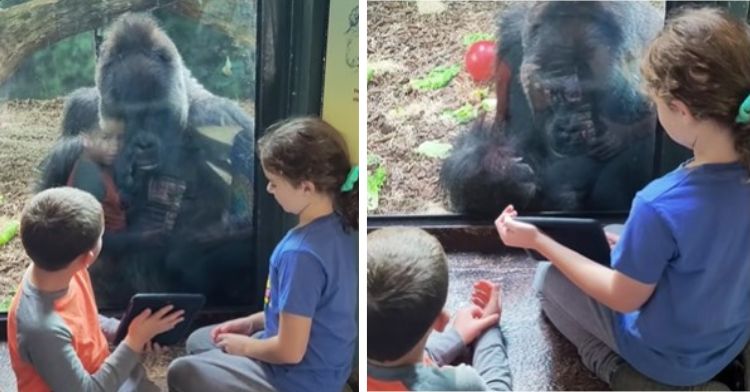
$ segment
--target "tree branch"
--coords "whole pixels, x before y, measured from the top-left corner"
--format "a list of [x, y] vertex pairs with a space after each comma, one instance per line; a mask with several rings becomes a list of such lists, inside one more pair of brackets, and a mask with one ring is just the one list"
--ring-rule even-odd
[[174, 11], [220, 30], [240, 45], [255, 49], [255, 10], [248, 0], [115, 0], [101, 1], [79, 0], [33, 0], [5, 9], [0, 9], [0, 86], [4, 83], [17, 69], [24, 60], [42, 47], [48, 46], [70, 36], [107, 25], [118, 16], [129, 11], [142, 11], [168, 7]]

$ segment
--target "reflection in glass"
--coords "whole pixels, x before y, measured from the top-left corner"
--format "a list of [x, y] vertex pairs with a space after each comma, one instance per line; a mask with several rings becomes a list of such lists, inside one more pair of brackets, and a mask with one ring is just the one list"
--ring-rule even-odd
[[[515, 2], [511, 3], [451, 4], [436, 14], [426, 13], [411, 5], [372, 5], [367, 15], [377, 19], [370, 23], [374, 28], [369, 39], [371, 60], [377, 65], [371, 78], [370, 107], [381, 113], [369, 113], [368, 148], [392, 174], [381, 198], [382, 207], [370, 213], [436, 213], [452, 211], [492, 218], [509, 202], [521, 210], [548, 211], [626, 211], [635, 192], [643, 187], [652, 176], [656, 114], [648, 99], [640, 91], [638, 64], [643, 49], [663, 26], [663, 10], [647, 2]], [[393, 102], [389, 92], [400, 87], [390, 79], [388, 68], [402, 67], [411, 82], [426, 79], [437, 66], [461, 62], [457, 55], [478, 39], [497, 41], [494, 80], [489, 84], [476, 84], [463, 70], [444, 87], [425, 89], [413, 83], [408, 95], [395, 92], [397, 108], [387, 110]], [[441, 43], [422, 38], [406, 38], [402, 33], [431, 20], [440, 20], [450, 26], [436, 31], [463, 45], [444, 48]], [[435, 158], [423, 152], [424, 142], [445, 143], [452, 150]], [[408, 50], [389, 51], [395, 40], [388, 32], [404, 39], [397, 44], [414, 47], [415, 56]], [[423, 189], [411, 203], [392, 201], [414, 189]], [[396, 157], [390, 152], [401, 140], [413, 150]], [[417, 63], [402, 61], [404, 57], [418, 57], [420, 52], [426, 59]], [[397, 13], [408, 12], [410, 17], [399, 23]], [[391, 56], [390, 63], [379, 57], [386, 52]], [[500, 15], [497, 27], [491, 16]], [[495, 38], [485, 33], [496, 30]]]
[[[139, 292], [198, 292], [206, 294], [210, 304], [231, 305], [249, 303], [256, 282], [252, 248], [254, 130], [255, 44], [255, 1], [209, 3], [197, 9], [183, 5], [170, 6], [148, 14], [112, 15], [97, 21], [95, 32], [84, 32], [34, 53], [0, 89], [0, 117], [17, 121], [0, 121], [0, 147], [14, 146], [13, 152], [2, 158], [4, 164], [22, 158], [22, 170], [3, 180], [2, 196], [13, 200], [13, 207], [2, 212], [17, 215], [28, 194], [28, 181], [33, 176], [35, 190], [66, 185], [88, 190], [102, 202], [105, 212], [104, 246], [100, 258], [90, 269], [100, 308], [123, 307], [132, 294]], [[17, 282], [25, 263], [3, 255], [2, 263], [19, 263], [12, 267]], [[32, 145], [24, 141], [32, 135], [40, 141]], [[92, 39], [104, 28], [103, 40]], [[3, 295], [16, 287], [3, 287]], [[58, 97], [67, 95], [64, 106]]]

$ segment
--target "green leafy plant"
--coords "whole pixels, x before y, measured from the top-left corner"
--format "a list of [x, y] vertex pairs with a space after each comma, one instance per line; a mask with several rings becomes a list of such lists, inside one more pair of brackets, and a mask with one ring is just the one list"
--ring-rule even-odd
[[489, 88], [484, 87], [486, 88], [480, 88], [472, 91], [471, 96], [476, 99], [478, 100], [482, 100], [488, 97], [489, 95]]
[[478, 115], [478, 108], [468, 103], [463, 106], [455, 110], [449, 110], [445, 112], [448, 116], [456, 121], [460, 124], [465, 124], [470, 122], [475, 119]]
[[374, 77], [375, 75], [375, 70], [368, 67], [367, 70], [367, 80], [368, 84]]
[[457, 76], [461, 69], [459, 65], [453, 65], [451, 66], [441, 66], [434, 69], [427, 74], [424, 78], [411, 80], [412, 87], [419, 90], [437, 90], [446, 86]]
[[447, 157], [452, 149], [452, 145], [446, 143], [435, 141], [426, 141], [421, 144], [415, 151], [420, 154], [433, 158], [439, 158], [443, 159]]
[[64, 95], [78, 87], [94, 85], [94, 69], [95, 57], [93, 47], [93, 40], [91, 32], [85, 32], [67, 38], [37, 51], [23, 62], [17, 71], [0, 89], [0, 96], [6, 94], [11, 99], [47, 99]]
[[6, 244], [16, 236], [18, 232], [20, 226], [20, 222], [16, 220], [13, 220], [6, 222], [0, 230], [0, 247]]
[[1, 299], [0, 300], [0, 313], [7, 313], [10, 308], [12, 297], [8, 296]]
[[[256, 53], [255, 49], [235, 42], [229, 37], [217, 29], [201, 25], [194, 20], [160, 8], [154, 13], [165, 31], [174, 42], [184, 60], [186, 67], [191, 71], [192, 75], [212, 93], [236, 100], [242, 100], [253, 99], [255, 95], [255, 87]], [[242, 13], [236, 17], [246, 17], [244, 6], [238, 8]], [[219, 2], [212, 2], [218, 7], [226, 6]]]
[[367, 172], [368, 194], [368, 205], [367, 207], [368, 211], [376, 209], [379, 204], [379, 194], [387, 178], [387, 173], [385, 169], [382, 165], [378, 164], [376, 168], [371, 172], [369, 168]]
[[497, 100], [493, 98], [486, 98], [481, 101], [480, 106], [481, 110], [485, 111], [486, 112], [491, 112], [495, 110], [497, 105]]
[[489, 40], [494, 42], [495, 38], [492, 34], [478, 32], [476, 33], [471, 33], [463, 37], [463, 43], [465, 46], [469, 46], [476, 42], [481, 41]]

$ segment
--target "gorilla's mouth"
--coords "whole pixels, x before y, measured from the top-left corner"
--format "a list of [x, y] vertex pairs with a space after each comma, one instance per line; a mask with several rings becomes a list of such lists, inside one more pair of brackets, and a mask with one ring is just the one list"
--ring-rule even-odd
[[533, 80], [533, 87], [530, 91], [530, 101], [533, 111], [540, 114], [548, 144], [553, 153], [560, 155], [576, 155], [584, 153], [594, 143], [597, 133], [593, 118], [592, 96], [587, 93], [578, 75], [575, 67], [561, 67], [538, 77]]
[[140, 170], [147, 171], [153, 170], [159, 167], [160, 161], [159, 151], [160, 149], [160, 141], [150, 133], [140, 133], [130, 141], [130, 151], [132, 151], [132, 162], [135, 168]]
[[595, 142], [597, 135], [597, 131], [593, 117], [593, 113], [589, 105], [583, 105], [575, 109], [569, 108], [562, 109], [560, 113], [553, 114], [547, 127], [547, 134], [551, 142], [550, 146], [553, 152], [562, 155], [575, 155], [585, 153]]
[[552, 148], [555, 152], [566, 155], [581, 153], [588, 148], [595, 138], [596, 131], [592, 123], [587, 122], [569, 126], [565, 126], [555, 125], [551, 131]]
[[144, 171], [149, 171], [157, 169], [159, 167], [159, 163], [158, 158], [155, 153], [141, 152], [135, 155], [133, 163], [136, 169]]
[[138, 164], [137, 167], [140, 170], [144, 171], [148, 171], [155, 170], [157, 167], [158, 169], [158, 164]]

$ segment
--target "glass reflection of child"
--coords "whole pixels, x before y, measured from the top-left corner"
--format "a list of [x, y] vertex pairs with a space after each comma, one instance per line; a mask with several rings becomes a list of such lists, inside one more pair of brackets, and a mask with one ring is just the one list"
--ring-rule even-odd
[[[448, 270], [445, 253], [437, 239], [418, 228], [394, 227], [379, 230], [368, 234], [367, 288], [368, 348], [367, 389], [373, 391], [439, 390], [450, 391], [511, 390], [511, 375], [501, 331], [498, 325], [501, 312], [499, 286], [484, 280], [475, 283], [472, 295], [472, 305], [458, 310], [451, 328], [446, 327], [450, 318], [443, 308], [446, 302], [448, 287]], [[471, 365], [450, 366], [466, 354], [470, 345], [473, 349]]]
[[67, 185], [84, 190], [94, 195], [102, 205], [105, 217], [105, 228], [108, 233], [125, 230], [126, 224], [125, 212], [122, 206], [119, 194], [113, 178], [112, 165], [120, 146], [121, 133], [113, 131], [93, 130], [81, 135], [83, 146], [83, 152], [76, 162], [68, 179]]
[[577, 346], [584, 364], [603, 380], [619, 388], [648, 390], [662, 388], [658, 383], [680, 387], [709, 382], [739, 354], [750, 338], [750, 184], [748, 177], [750, 161], [750, 27], [719, 9], [689, 9], [671, 18], [649, 48], [641, 66], [647, 90], [656, 103], [659, 119], [670, 138], [693, 151], [693, 158], [659, 179], [654, 180], [636, 195], [621, 237], [608, 237], [614, 244], [611, 269], [596, 263], [559, 244], [533, 226], [514, 220], [518, 213], [509, 205], [495, 223], [505, 245], [533, 249], [551, 260], [537, 269], [536, 281], [545, 314], [566, 337]]
[[168, 306], [154, 312], [146, 310], [131, 322], [126, 338], [110, 353], [109, 346], [119, 325], [119, 320], [99, 316], [88, 270], [96, 260], [102, 245], [103, 215], [101, 206], [91, 194], [69, 187], [48, 189], [35, 195], [24, 208], [21, 219], [21, 237], [24, 248], [32, 263], [25, 273], [17, 293], [13, 298], [8, 316], [8, 345], [19, 391], [38, 392], [51, 391], [159, 391], [147, 377], [141, 362], [141, 354], [154, 336], [171, 329], [183, 319], [183, 310], [171, 312], [172, 307]]
[[122, 130], [103, 130], [95, 129], [84, 133], [80, 136], [83, 147], [82, 152], [76, 161], [68, 178], [67, 185], [89, 192], [101, 203], [103, 209], [105, 221], [104, 245], [103, 252], [112, 255], [119, 255], [127, 251], [165, 246], [167, 242], [167, 231], [154, 229], [146, 230], [128, 229], [126, 211], [121, 198], [121, 194], [114, 180], [113, 163], [122, 146]]
[[300, 222], [286, 234], [271, 255], [265, 311], [198, 330], [187, 340], [187, 350], [190, 356], [179, 358], [170, 365], [168, 380], [170, 391], [291, 391], [340, 392], [349, 376], [354, 355], [357, 327], [355, 317], [357, 298], [357, 256], [355, 244], [358, 215], [357, 168], [351, 166], [344, 139], [334, 128], [321, 120], [313, 118], [299, 118], [273, 126], [258, 142], [260, 159], [268, 184], [267, 189], [286, 212], [296, 215]]

